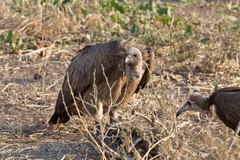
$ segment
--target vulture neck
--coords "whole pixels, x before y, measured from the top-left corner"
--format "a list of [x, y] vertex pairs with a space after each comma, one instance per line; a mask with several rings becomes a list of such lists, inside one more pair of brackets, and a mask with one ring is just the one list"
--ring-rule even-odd
[[130, 65], [126, 65], [126, 74], [128, 82], [133, 82], [137, 80], [142, 78], [143, 72], [142, 65], [143, 67], [142, 63], [138, 63], [138, 64], [134, 66]]
[[211, 106], [210, 101], [207, 97], [201, 97], [201, 99], [198, 103], [200, 104], [198, 104], [202, 111], [208, 111], [206, 112], [210, 111], [210, 104]]

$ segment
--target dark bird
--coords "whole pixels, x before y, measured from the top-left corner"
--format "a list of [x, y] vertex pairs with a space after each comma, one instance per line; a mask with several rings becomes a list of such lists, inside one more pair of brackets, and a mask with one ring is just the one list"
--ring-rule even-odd
[[[110, 115], [110, 122], [115, 118], [117, 110], [126, 103], [133, 94], [136, 93], [145, 86], [148, 82], [153, 69], [154, 61], [154, 53], [149, 49], [143, 50], [133, 47], [125, 48], [121, 42], [117, 41], [114, 41], [105, 43], [87, 46], [78, 52], [79, 54], [75, 57], [67, 68], [61, 90], [59, 92], [56, 102], [55, 111], [48, 124], [65, 123], [69, 120], [71, 115], [77, 115], [79, 110], [81, 114], [85, 114], [93, 116], [97, 118], [101, 117], [103, 114], [108, 112]], [[77, 103], [74, 103], [75, 99]]]
[[209, 98], [194, 94], [190, 96], [188, 100], [184, 104], [177, 112], [176, 115], [177, 117], [182, 113], [189, 110], [200, 111], [198, 112], [209, 113], [210, 111], [210, 107], [211, 105], [215, 105], [215, 107], [216, 113], [220, 120], [228, 127], [234, 130], [236, 135], [237, 134], [240, 123], [240, 87], [226, 87], [228, 88], [217, 89]]

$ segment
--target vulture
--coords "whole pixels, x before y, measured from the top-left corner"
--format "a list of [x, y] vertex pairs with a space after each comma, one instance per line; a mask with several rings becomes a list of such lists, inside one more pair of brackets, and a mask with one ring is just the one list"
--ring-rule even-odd
[[99, 119], [104, 113], [109, 113], [110, 117], [110, 122], [116, 118], [116, 113], [118, 109], [126, 104], [126, 103], [132, 95], [145, 87], [149, 80], [153, 69], [154, 61], [154, 54], [150, 48], [144, 49], [140, 49], [133, 47], [127, 47], [125, 48], [121, 42], [116, 40], [114, 41], [88, 46], [79, 51], [77, 56], [73, 58], [66, 71], [62, 86], [58, 94], [54, 112], [48, 123], [50, 124], [65, 123], [70, 120], [70, 116], [79, 114], [84, 115], [89, 115]]
[[194, 94], [190, 95], [189, 99], [185, 102], [183, 106], [177, 111], [176, 115], [177, 117], [182, 113], [189, 110], [192, 110], [201, 112], [206, 113], [210, 112], [210, 107], [211, 105], [215, 105], [215, 107], [216, 113], [220, 120], [228, 127], [235, 131], [235, 136], [236, 134], [240, 135], [240, 133], [238, 133], [237, 134], [240, 123], [240, 87], [225, 87], [227, 88], [218, 89], [212, 93], [209, 98], [201, 96], [201, 95]]

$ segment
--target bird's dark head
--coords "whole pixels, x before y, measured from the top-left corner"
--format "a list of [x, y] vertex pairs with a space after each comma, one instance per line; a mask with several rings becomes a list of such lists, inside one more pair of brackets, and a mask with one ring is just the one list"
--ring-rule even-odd
[[131, 47], [126, 50], [125, 64], [129, 65], [130, 66], [135, 66], [139, 64], [140, 61], [141, 63], [142, 59], [142, 55], [139, 49], [138, 49], [134, 47]]
[[182, 113], [189, 110], [198, 111], [204, 113], [209, 113], [210, 111], [209, 99], [206, 97], [200, 96], [202, 95], [192, 94], [189, 98], [177, 112], [176, 115], [177, 117]]

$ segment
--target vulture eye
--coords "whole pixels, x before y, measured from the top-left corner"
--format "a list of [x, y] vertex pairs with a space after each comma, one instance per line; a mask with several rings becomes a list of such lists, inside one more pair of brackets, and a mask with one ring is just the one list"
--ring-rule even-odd
[[191, 102], [189, 101], [188, 100], [186, 104], [188, 105], [191, 105]]
[[137, 54], [132, 55], [135, 57], [137, 57]]

